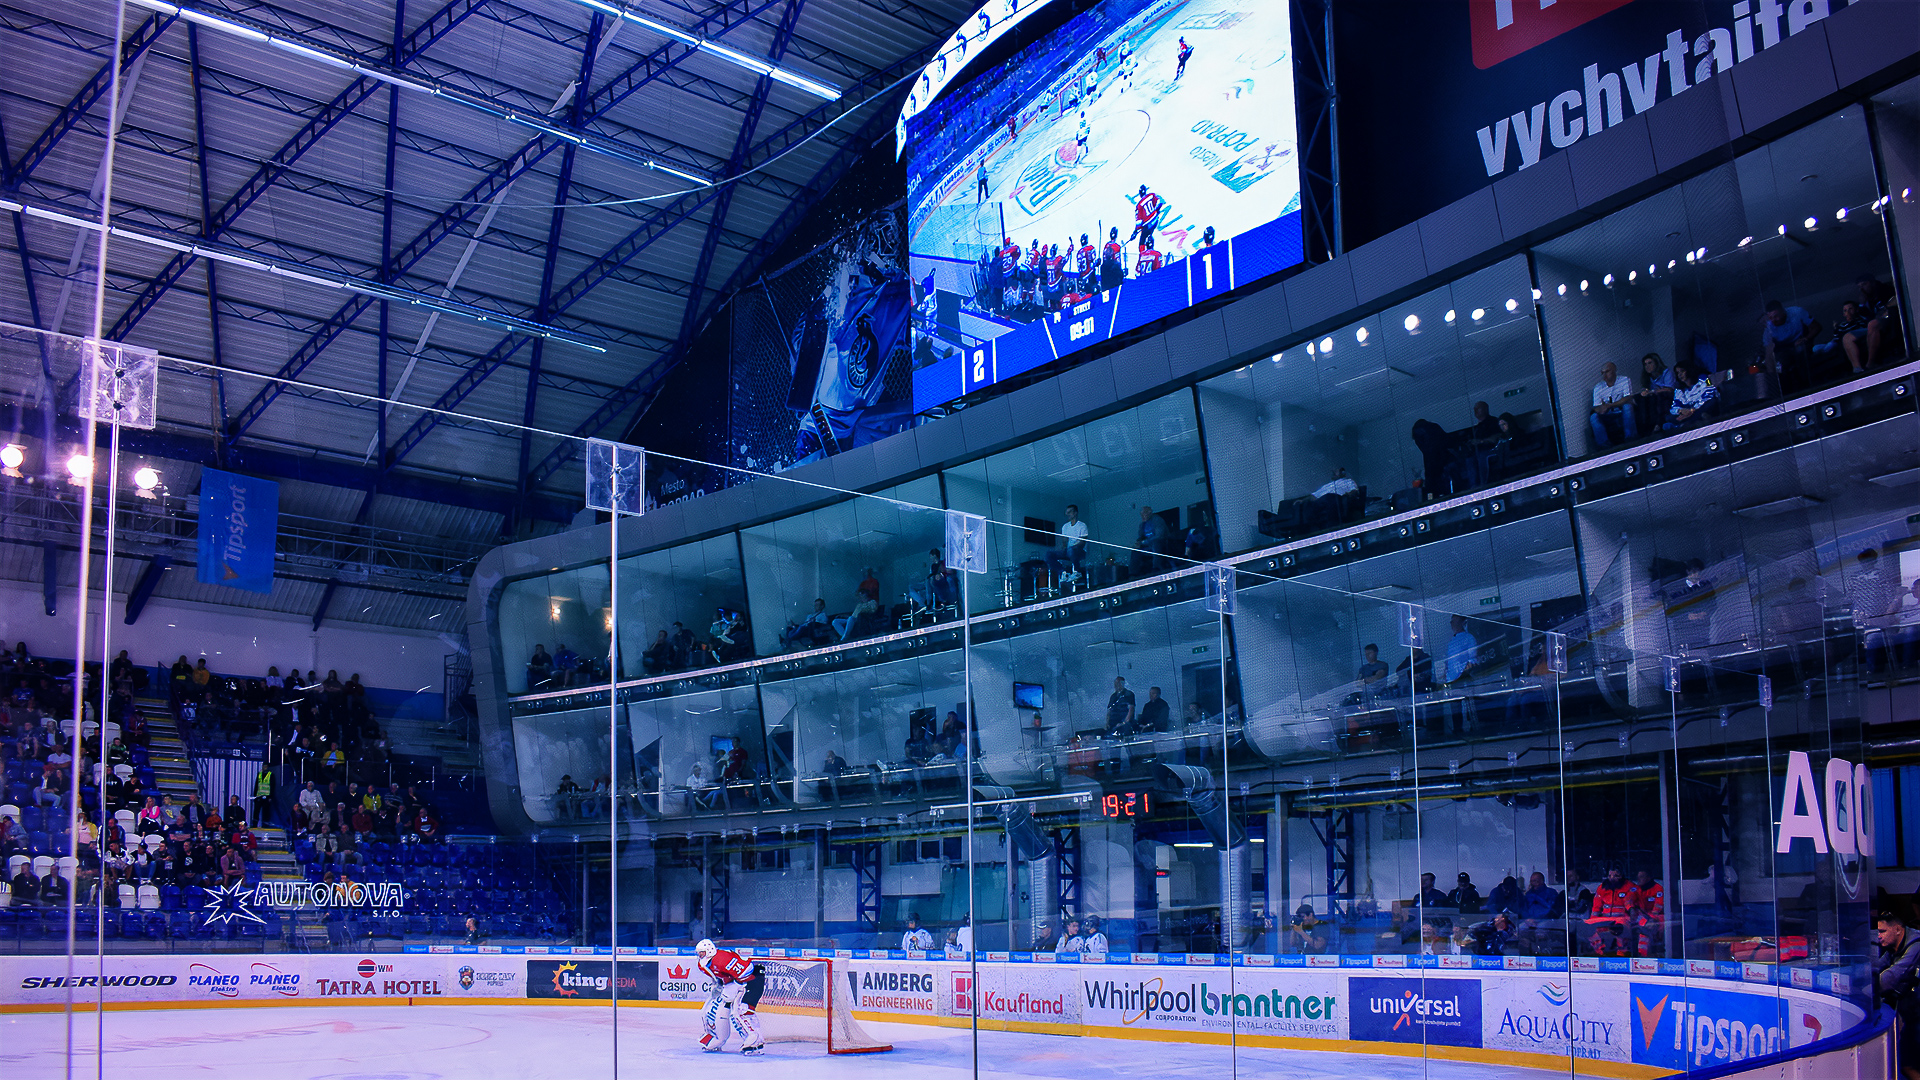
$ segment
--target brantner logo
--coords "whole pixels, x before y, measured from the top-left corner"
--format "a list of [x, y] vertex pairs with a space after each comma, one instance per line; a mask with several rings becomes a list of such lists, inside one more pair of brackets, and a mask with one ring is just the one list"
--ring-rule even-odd
[[1330, 1021], [1336, 1018], [1336, 996], [1289, 994], [1279, 989], [1254, 995], [1216, 992], [1207, 982], [1170, 988], [1158, 977], [1137, 982], [1108, 980], [1083, 982], [1084, 1001], [1088, 1008], [1121, 1012], [1121, 1024], [1151, 1023], [1157, 1020], [1220, 1016]]

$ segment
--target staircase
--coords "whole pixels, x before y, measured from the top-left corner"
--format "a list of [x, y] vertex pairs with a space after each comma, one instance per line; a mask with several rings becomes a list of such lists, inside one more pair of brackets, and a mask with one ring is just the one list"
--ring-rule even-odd
[[392, 718], [379, 721], [388, 739], [389, 753], [417, 757], [438, 757], [446, 769], [455, 772], [471, 772], [479, 769], [478, 747], [466, 741], [464, 735], [438, 720], [419, 718]]
[[172, 795], [177, 805], [185, 805], [190, 795], [198, 791], [197, 781], [188, 757], [187, 749], [171, 710], [163, 699], [137, 699], [135, 706], [146, 720], [149, 737], [149, 764], [153, 771], [157, 795]]

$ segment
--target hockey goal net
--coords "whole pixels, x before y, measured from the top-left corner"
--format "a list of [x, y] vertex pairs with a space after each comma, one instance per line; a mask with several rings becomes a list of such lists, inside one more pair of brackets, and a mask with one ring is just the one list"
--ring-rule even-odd
[[823, 1043], [828, 1054], [874, 1053], [892, 1050], [892, 1045], [873, 1036], [852, 1016], [853, 991], [846, 985], [845, 970], [830, 959], [761, 959], [756, 961], [766, 972], [766, 986], [755, 1012], [766, 1042], [800, 1042]]

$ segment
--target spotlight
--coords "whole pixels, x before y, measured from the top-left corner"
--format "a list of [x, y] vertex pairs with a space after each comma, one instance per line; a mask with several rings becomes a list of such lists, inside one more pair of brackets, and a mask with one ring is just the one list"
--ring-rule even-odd
[[156, 497], [154, 489], [160, 484], [160, 476], [152, 467], [143, 465], [134, 472], [133, 479], [138, 497], [151, 499]]
[[1368, 330], [1363, 326], [1356, 329], [1355, 334], [1356, 342], [1364, 346], [1368, 338]]
[[1657, 272], [1657, 264], [1649, 264], [1649, 277], [1654, 276]]
[[1532, 299], [1537, 302], [1542, 299], [1543, 295], [1542, 291], [1535, 287], [1532, 291]]
[[1517, 299], [1509, 298], [1505, 303], [1505, 309], [1510, 313], [1516, 312], [1519, 305]]
[[1409, 334], [1417, 334], [1421, 325], [1419, 317], [1415, 314], [1409, 314], [1404, 321], [1404, 327]]
[[1448, 309], [1444, 316], [1444, 321], [1450, 325], [1456, 322], [1457, 314], [1454, 309]]
[[1275, 364], [1279, 364], [1282, 363], [1283, 356], [1283, 352], [1278, 352], [1271, 357], [1271, 361]]
[[1690, 264], [1696, 262], [1696, 257], [1694, 252], [1690, 251], [1685, 254], [1685, 260]]
[[1637, 271], [1630, 271], [1628, 279], [1630, 283], [1637, 281]]
[[1314, 342], [1309, 341], [1306, 346], [1307, 354], [1311, 357], [1317, 355], [1318, 348]]
[[1470, 314], [1473, 321], [1480, 321], [1484, 318], [1486, 313], [1484, 308], [1474, 308]]
[[1787, 233], [1787, 226], [1783, 224], [1778, 227], [1778, 234], [1784, 237]]
[[1703, 259], [1706, 257], [1708, 249], [1704, 246], [1702, 246], [1695, 251], [1694, 255], [1696, 259]]
[[90, 478], [93, 471], [93, 464], [92, 459], [83, 454], [76, 453], [67, 461], [67, 468], [70, 474], [70, 482], [84, 486], [85, 482]]
[[1847, 208], [1843, 206], [1837, 210], [1834, 216], [1837, 222], [1843, 222], [1847, 219], [1848, 212]]
[[1579, 287], [1582, 293], [1588, 291], [1590, 283], [1588, 279], [1582, 279], [1579, 284]]
[[1817, 231], [1819, 225], [1817, 217], [1809, 216], [1804, 220], [1803, 225], [1807, 231]]
[[[1670, 270], [1677, 268], [1678, 260], [1670, 260], [1667, 267]], [[1653, 271], [1650, 267], [1650, 275]]]
[[0, 466], [4, 466], [4, 475], [11, 478], [18, 478], [22, 476], [20, 469], [25, 460], [24, 448], [16, 444], [9, 444], [0, 449]]
[[1744, 248], [1752, 244], [1754, 239], [1752, 236], [1746, 236], [1739, 241], [1737, 247]]
[[1565, 296], [1568, 292], [1566, 284], [1562, 283], [1557, 288], [1557, 295], [1561, 296]]
[[1610, 287], [1614, 284], [1614, 274], [1609, 273], [1603, 277], [1603, 285]]
[[1333, 338], [1329, 336], [1322, 339], [1320, 343], [1320, 350], [1323, 355], [1330, 353], [1333, 347]]

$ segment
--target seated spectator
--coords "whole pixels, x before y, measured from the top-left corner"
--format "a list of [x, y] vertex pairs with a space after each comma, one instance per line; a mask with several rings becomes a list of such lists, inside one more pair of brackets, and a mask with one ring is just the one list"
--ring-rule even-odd
[[40, 879], [38, 893], [39, 904], [49, 908], [58, 908], [66, 905], [71, 894], [71, 887], [65, 876], [61, 874], [57, 866]]
[[1718, 391], [1711, 378], [1698, 373], [1690, 362], [1680, 362], [1674, 368], [1678, 388], [1673, 396], [1668, 419], [1663, 426], [1666, 430], [1676, 430], [1707, 420], [1715, 410]]
[[1657, 352], [1649, 352], [1642, 356], [1642, 370], [1635, 393], [1637, 426], [1640, 431], [1649, 432], [1656, 430], [1669, 414], [1672, 394], [1677, 388], [1673, 370]]
[[1516, 878], [1508, 873], [1490, 892], [1483, 910], [1489, 912], [1518, 911], [1522, 904], [1522, 892]]
[[1623, 946], [1628, 919], [1638, 902], [1636, 887], [1626, 880], [1622, 872], [1616, 868], [1608, 871], [1605, 881], [1594, 895], [1590, 912], [1584, 920], [1584, 930], [1588, 951], [1595, 956], [1624, 955]]
[[1863, 356], [1867, 350], [1865, 341], [1869, 332], [1869, 321], [1862, 312], [1857, 302], [1850, 300], [1842, 302], [1840, 315], [1834, 326], [1830, 340], [1812, 346], [1813, 356], [1831, 359], [1835, 352], [1845, 357], [1856, 374], [1864, 370]]
[[197, 662], [191, 673], [192, 686], [190, 692], [194, 700], [203, 702], [209, 694], [212, 682], [212, 673], [207, 667], [206, 659], [202, 656]]
[[743, 643], [735, 639], [742, 620], [740, 614], [720, 606], [716, 611], [716, 617], [709, 630], [715, 652], [724, 660], [730, 660], [736, 656]]
[[1607, 361], [1600, 370], [1600, 381], [1593, 386], [1589, 424], [1597, 449], [1605, 449], [1613, 445], [1630, 441], [1637, 437], [1637, 427], [1632, 400], [1634, 389], [1631, 380], [1619, 376], [1615, 364]]
[[1812, 345], [1820, 330], [1820, 323], [1799, 306], [1788, 306], [1777, 300], [1766, 302], [1762, 323], [1761, 345], [1763, 358], [1774, 371], [1778, 373], [1784, 386], [1793, 387], [1804, 386], [1811, 382]]
[[229, 847], [219, 858], [219, 869], [223, 884], [229, 886], [237, 883], [244, 879], [246, 870], [246, 861], [239, 850]]
[[1649, 871], [1643, 869], [1637, 875], [1634, 886], [1634, 901], [1628, 913], [1626, 924], [1626, 956], [1652, 955], [1659, 955], [1664, 952], [1664, 890]]
[[1197, 562], [1212, 558], [1218, 554], [1214, 541], [1213, 530], [1209, 527], [1206, 517], [1203, 513], [1195, 512], [1185, 534], [1182, 557], [1190, 562]]
[[1356, 678], [1363, 686], [1369, 686], [1386, 679], [1389, 673], [1388, 665], [1379, 658], [1379, 647], [1375, 644], [1367, 644], [1363, 650], [1363, 662], [1357, 671]]
[[673, 667], [683, 669], [692, 666], [696, 644], [694, 634], [680, 622], [673, 622], [669, 636], [672, 647]]
[[845, 772], [847, 768], [846, 762], [830, 749], [827, 753], [821, 767], [824, 778], [817, 788], [819, 797], [825, 802], [838, 802], [840, 797], [840, 778]]
[[1155, 513], [1150, 506], [1143, 506], [1137, 534], [1136, 547], [1131, 557], [1131, 572], [1136, 577], [1145, 576], [1165, 568], [1165, 560], [1161, 553], [1167, 541], [1168, 528], [1165, 521]]
[[547, 689], [552, 679], [553, 659], [546, 651], [543, 644], [536, 644], [534, 651], [527, 664], [528, 684], [530, 690], [542, 690]]
[[[1893, 286], [1879, 282], [1873, 275], [1862, 275], [1857, 280], [1860, 312], [1867, 324], [1854, 370], [1860, 371], [1902, 351], [1898, 308]], [[1849, 361], [1856, 361], [1856, 352], [1848, 351]]]
[[666, 631], [658, 631], [656, 639], [644, 652], [642, 658], [643, 671], [650, 675], [663, 674], [673, 666], [673, 648]]
[[553, 656], [554, 682], [562, 688], [574, 685], [581, 662], [579, 654], [570, 649], [565, 643], [559, 643]]
[[689, 796], [696, 809], [714, 809], [718, 785], [709, 779], [703, 766], [697, 762], [693, 765], [685, 783]]
[[840, 631], [839, 636], [844, 638], [844, 623], [848, 620], [835, 620], [828, 615], [824, 598], [815, 598], [811, 612], [789, 625], [782, 633], [783, 643], [789, 646], [805, 644], [825, 644], [830, 626]]
[[1453, 908], [1464, 914], [1474, 914], [1480, 911], [1483, 900], [1477, 888], [1471, 881], [1469, 872], [1461, 871], [1457, 877], [1457, 885], [1446, 897], [1445, 906]]
[[1506, 911], [1499, 911], [1490, 920], [1474, 928], [1475, 952], [1481, 955], [1521, 955], [1524, 950], [1518, 939], [1518, 929]]
[[1344, 467], [1336, 467], [1332, 472], [1330, 480], [1312, 492], [1312, 496], [1320, 510], [1323, 520], [1338, 522], [1345, 517], [1345, 497], [1360, 490], [1358, 484], [1349, 477]]
[[[856, 590], [854, 607], [846, 617], [834, 617], [830, 621], [832, 640], [842, 642], [849, 640], [859, 634], [877, 618], [879, 610], [877, 582], [869, 573]], [[824, 601], [816, 600], [816, 612], [824, 611]]]

